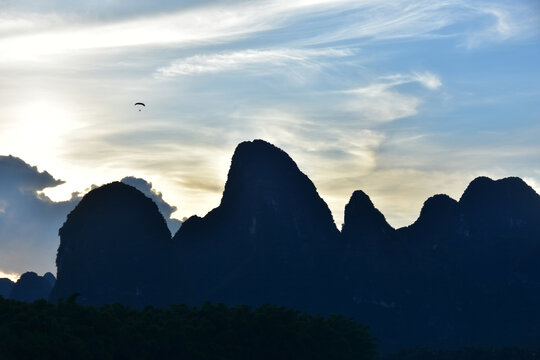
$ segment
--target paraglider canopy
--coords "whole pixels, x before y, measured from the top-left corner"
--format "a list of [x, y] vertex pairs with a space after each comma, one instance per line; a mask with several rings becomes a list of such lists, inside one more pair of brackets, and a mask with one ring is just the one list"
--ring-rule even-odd
[[133, 105], [138, 106], [139, 106], [139, 111], [141, 111], [141, 110], [140, 106], [145, 107], [145, 104], [141, 102], [137, 102]]

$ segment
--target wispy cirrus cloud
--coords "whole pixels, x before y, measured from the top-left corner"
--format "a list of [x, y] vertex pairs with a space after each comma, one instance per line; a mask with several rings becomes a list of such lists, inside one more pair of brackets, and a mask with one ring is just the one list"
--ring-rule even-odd
[[[10, 24], [8, 28], [14, 30], [31, 27], [41, 30], [28, 33], [23, 31], [6, 36], [0, 37], [0, 52], [10, 55], [2, 60], [35, 60], [36, 56], [80, 53], [84, 51], [117, 48], [133, 48], [149, 46], [163, 46], [190, 47], [229, 42], [292, 24], [300, 18], [315, 16], [323, 12], [339, 12], [355, 6], [352, 0], [331, 1], [327, 0], [307, 0], [292, 2], [278, 1], [241, 1], [179, 8], [147, 14], [137, 14], [129, 18], [110, 19], [105, 16], [103, 21], [81, 22], [77, 13], [64, 16], [58, 25], [47, 26], [46, 16], [28, 15], [16, 23]], [[20, 16], [21, 13], [14, 13], [12, 17]]]
[[395, 74], [386, 76], [382, 76], [378, 79], [385, 81], [384, 85], [388, 87], [398, 86], [403, 84], [416, 82], [431, 90], [435, 90], [442, 86], [442, 83], [439, 76], [428, 71], [421, 73], [415, 72], [408, 74]]
[[170, 65], [158, 69], [157, 73], [166, 77], [182, 75], [192, 75], [208, 73], [215, 73], [225, 71], [232, 71], [240, 69], [244, 69], [254, 66], [259, 71], [265, 71], [259, 67], [264, 65], [266, 69], [286, 66], [291, 65], [295, 65], [310, 67], [316, 67], [320, 66], [316, 59], [323, 58], [330, 58], [350, 56], [353, 52], [347, 49], [292, 49], [285, 48], [281, 49], [266, 49], [260, 50], [254, 49], [205, 55], [197, 55], [173, 61]]
[[506, 41], [518, 37], [528, 37], [539, 32], [538, 24], [540, 21], [540, 12], [534, 10], [529, 7], [519, 3], [510, 5], [504, 4], [489, 4], [482, 3], [478, 4], [469, 4], [470, 8], [480, 17], [486, 18], [487, 25], [465, 37], [464, 44], [469, 48], [474, 48], [487, 43]]
[[[361, 40], [375, 40], [436, 37], [454, 37], [463, 38], [471, 44], [481, 41], [503, 40], [529, 32], [535, 22], [536, 15], [486, 2], [476, 3], [472, 6], [460, 0], [426, 1], [401, 0], [388, 3], [371, 0], [306, 0], [293, 2], [280, 0], [264, 0], [190, 5], [183, 8], [169, 4], [150, 12], [135, 13], [128, 17], [101, 16], [96, 19], [83, 21], [86, 9], [73, 9], [73, 13], [62, 14], [50, 13], [26, 13], [13, 10], [2, 17], [9, 20], [0, 23], [0, 51], [4, 54], [3, 61], [36, 61], [36, 57], [47, 55], [68, 54], [115, 48], [126, 49], [153, 46], [171, 46], [187, 48], [232, 42], [276, 29], [282, 31], [278, 36], [281, 41], [308, 44], [323, 44], [354, 39]], [[465, 32], [453, 30], [448, 27], [488, 15], [495, 23], [469, 29]], [[315, 24], [324, 30], [307, 36], [304, 27]], [[324, 17], [324, 22], [318, 23]]]
[[466, 43], [472, 45], [502, 41], [515, 37], [526, 37], [538, 32], [537, 26], [539, 13], [531, 10], [530, 4], [521, 2], [508, 7], [494, 1], [465, 2], [461, 0], [427, 1], [416, 1], [403, 0], [388, 2], [379, 2], [363, 1], [357, 2], [355, 7], [340, 17], [341, 24], [325, 32], [311, 38], [307, 43], [314, 44], [332, 43], [356, 39], [368, 42], [392, 40], [414, 39], [455, 38], [458, 44]]
[[417, 109], [421, 102], [420, 98], [406, 93], [400, 92], [395, 88], [401, 85], [412, 83], [418, 83], [430, 90], [435, 90], [442, 86], [442, 82], [438, 76], [429, 72], [424, 73], [398, 74], [380, 77], [376, 81], [369, 85], [350, 90], [343, 91], [343, 93], [352, 95], [352, 100], [347, 101], [346, 106], [349, 110], [357, 113], [363, 120], [379, 122], [388, 122], [417, 114]]

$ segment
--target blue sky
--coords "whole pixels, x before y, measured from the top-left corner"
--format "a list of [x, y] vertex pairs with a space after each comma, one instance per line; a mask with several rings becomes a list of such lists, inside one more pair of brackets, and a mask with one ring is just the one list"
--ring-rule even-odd
[[[439, 192], [458, 199], [470, 181], [479, 174], [493, 177], [520, 176], [539, 192], [540, 180], [540, 5], [537, 1], [406, 1], [339, 0], [182, 2], [61, 1], [0, 1], [0, 155], [11, 154], [65, 182], [42, 190], [53, 201], [69, 200], [72, 193], [131, 175], [146, 180], [162, 193], [165, 200], [177, 207], [176, 218], [205, 214], [219, 203], [234, 147], [241, 141], [262, 138], [286, 150], [314, 183], [332, 210], [337, 226], [342, 224], [344, 206], [355, 189], [364, 190], [395, 228], [414, 222], [425, 199]], [[148, 106], [139, 113], [132, 104], [142, 100]], [[16, 267], [0, 264], [0, 271], [22, 271]]]

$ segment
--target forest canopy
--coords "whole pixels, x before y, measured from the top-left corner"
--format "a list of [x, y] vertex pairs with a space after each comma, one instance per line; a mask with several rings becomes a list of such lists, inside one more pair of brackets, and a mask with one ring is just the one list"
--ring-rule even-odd
[[176, 305], [166, 308], [148, 307], [142, 310], [135, 310], [117, 303], [98, 308], [77, 304], [73, 295], [69, 300], [53, 304], [43, 300], [27, 303], [0, 298], [0, 358], [5, 359], [210, 359], [367, 359], [376, 359], [376, 345], [366, 326], [351, 319], [340, 316], [315, 316], [278, 306], [264, 305], [256, 309], [245, 306], [230, 307], [206, 303], [200, 307]]

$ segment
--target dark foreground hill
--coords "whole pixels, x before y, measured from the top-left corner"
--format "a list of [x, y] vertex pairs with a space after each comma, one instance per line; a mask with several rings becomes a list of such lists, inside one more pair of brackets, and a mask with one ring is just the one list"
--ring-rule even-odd
[[518, 177], [494, 181], [484, 177], [473, 180], [459, 201], [442, 194], [436, 195], [426, 201], [416, 222], [407, 228], [393, 229], [364, 192], [355, 191], [346, 207], [344, 225], [341, 233], [337, 230], [328, 207], [318, 194], [314, 185], [285, 152], [261, 140], [241, 143], [235, 151], [220, 205], [205, 216], [189, 218], [172, 239], [154, 203], [135, 189], [123, 184], [113, 183], [91, 191], [70, 215], [60, 231], [61, 241], [57, 259], [58, 279], [51, 299], [65, 298], [74, 292], [80, 292], [82, 303], [101, 304], [117, 301], [139, 307], [149, 304], [185, 303], [199, 306], [206, 301], [257, 306], [264, 303], [272, 303], [315, 313], [340, 313], [369, 324], [385, 352], [417, 345], [452, 348], [481, 345], [540, 345], [540, 196]]
[[173, 263], [171, 237], [165, 221], [154, 202], [133, 187], [119, 182], [115, 182], [96, 189], [87, 194], [68, 216], [66, 221], [59, 231], [60, 245], [56, 261], [58, 278], [50, 297], [52, 301], [67, 297], [76, 292], [81, 294], [80, 301], [84, 304], [100, 305], [107, 303], [117, 302], [136, 307], [140, 307], [151, 304], [164, 305], [171, 303], [173, 299], [172, 267]]
[[374, 360], [376, 356], [376, 347], [366, 327], [350, 319], [338, 316], [318, 317], [281, 307], [266, 305], [254, 310], [246, 306], [231, 307], [206, 304], [197, 308], [180, 305], [164, 308], [149, 307], [139, 311], [117, 304], [109, 305], [99, 308], [78, 305], [73, 298], [55, 305], [43, 301], [37, 301], [31, 304], [0, 298], [0, 358], [4, 360], [19, 359], [79, 359], [171, 359], [194, 360], [232, 359], [237, 360], [265, 359], [324, 360], [333, 359], [348, 360]]

